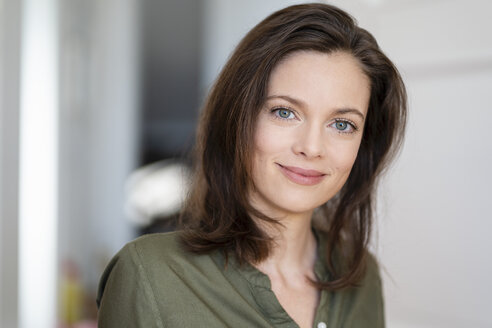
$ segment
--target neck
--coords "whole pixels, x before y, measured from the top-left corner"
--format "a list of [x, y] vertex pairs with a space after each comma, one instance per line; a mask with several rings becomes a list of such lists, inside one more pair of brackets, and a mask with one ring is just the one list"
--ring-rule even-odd
[[313, 268], [316, 258], [316, 240], [311, 228], [311, 213], [300, 215], [291, 215], [287, 218], [281, 219], [282, 227], [265, 227], [265, 231], [272, 237], [274, 241], [271, 252], [269, 257], [257, 266], [261, 271], [272, 272], [283, 272], [289, 274], [304, 274], [312, 275]]

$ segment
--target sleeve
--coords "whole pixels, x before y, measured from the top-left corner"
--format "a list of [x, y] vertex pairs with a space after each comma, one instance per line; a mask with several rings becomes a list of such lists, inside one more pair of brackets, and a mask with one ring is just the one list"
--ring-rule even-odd
[[99, 284], [97, 300], [98, 312], [98, 328], [153, 327], [163, 328], [164, 326], [159, 313], [152, 287], [134, 244], [128, 244], [113, 258], [106, 268], [102, 276]]

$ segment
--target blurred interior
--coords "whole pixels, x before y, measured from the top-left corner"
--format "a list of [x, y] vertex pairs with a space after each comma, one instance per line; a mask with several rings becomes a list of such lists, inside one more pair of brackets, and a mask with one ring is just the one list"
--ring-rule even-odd
[[[100, 275], [111, 257], [127, 242], [145, 233], [171, 230], [186, 184], [198, 114], [205, 95], [236, 43], [254, 25], [273, 11], [301, 1], [155, 0], [0, 0], [0, 316], [0, 327], [95, 327], [96, 311], [95, 296]], [[378, 223], [373, 250], [382, 263], [388, 327], [491, 327], [492, 320], [486, 313], [492, 302], [492, 264], [490, 257], [492, 242], [487, 233], [492, 227], [489, 210], [492, 158], [492, 106], [490, 100], [492, 76], [491, 2], [483, 0], [341, 0], [329, 2], [346, 9], [374, 34], [383, 49], [401, 70], [410, 95], [410, 117], [407, 136], [401, 156], [383, 181], [378, 204]]]

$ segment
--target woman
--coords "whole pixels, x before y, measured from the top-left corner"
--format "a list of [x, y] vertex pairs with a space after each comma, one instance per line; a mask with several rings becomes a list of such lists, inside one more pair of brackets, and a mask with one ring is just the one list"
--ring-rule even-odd
[[218, 78], [204, 107], [198, 135], [196, 172], [191, 194], [182, 217], [183, 227], [180, 232], [145, 236], [125, 246], [110, 263], [102, 277], [98, 299], [100, 327], [384, 327], [384, 319], [380, 280], [376, 263], [367, 250], [372, 218], [372, 202], [377, 179], [401, 143], [406, 116], [406, 96], [404, 86], [395, 67], [381, 51], [372, 35], [357, 26], [349, 15], [337, 8], [326, 4], [306, 4], [289, 7], [272, 14], [250, 31], [237, 47]]

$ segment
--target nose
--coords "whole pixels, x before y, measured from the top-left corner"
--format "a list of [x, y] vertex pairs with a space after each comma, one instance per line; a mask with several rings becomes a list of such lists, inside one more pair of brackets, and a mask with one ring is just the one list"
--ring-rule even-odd
[[303, 128], [299, 129], [298, 135], [292, 147], [293, 152], [297, 155], [312, 159], [317, 158], [322, 158], [325, 154], [325, 146], [324, 133], [323, 129], [313, 124], [306, 124]]

